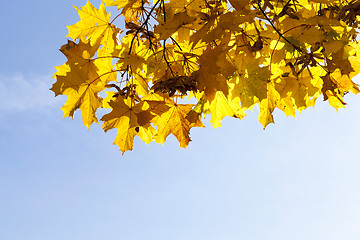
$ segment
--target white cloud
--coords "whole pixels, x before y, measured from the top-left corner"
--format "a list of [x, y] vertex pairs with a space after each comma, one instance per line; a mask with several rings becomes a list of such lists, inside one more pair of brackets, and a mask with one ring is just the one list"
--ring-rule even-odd
[[59, 99], [55, 98], [53, 92], [48, 89], [51, 87], [54, 80], [51, 79], [51, 75], [47, 75], [25, 76], [21, 74], [17, 74], [12, 76], [0, 76], [0, 111], [20, 111], [45, 108], [52, 107], [58, 108], [60, 103], [57, 103]]

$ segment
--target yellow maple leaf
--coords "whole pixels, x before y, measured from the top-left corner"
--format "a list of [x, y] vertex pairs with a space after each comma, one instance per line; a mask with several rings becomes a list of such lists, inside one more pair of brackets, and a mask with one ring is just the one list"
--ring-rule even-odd
[[236, 58], [235, 65], [240, 73], [244, 72], [242, 75], [232, 79], [229, 83], [229, 86], [231, 86], [231, 98], [239, 97], [241, 103], [241, 107], [245, 108], [249, 108], [257, 102], [262, 99], [266, 98], [267, 88], [267, 83], [271, 75], [271, 73], [268, 67], [260, 67], [259, 59], [253, 59], [246, 55], [247, 56], [239, 56]]
[[55, 96], [57, 96], [63, 92], [63, 89], [67, 88], [65, 87], [64, 86], [64, 82], [60, 82], [58, 79], [58, 76], [66, 76], [71, 70], [70, 66], [66, 64], [62, 64], [64, 65], [54, 67], [58, 70], [56, 72], [53, 77], [54, 79], [55, 77], [56, 81], [50, 89], [51, 90], [55, 93]]
[[200, 0], [173, 0], [166, 3], [165, 7], [170, 10], [170, 12], [176, 13], [185, 11], [193, 16], [197, 13], [202, 11], [201, 10], [204, 8], [204, 1]]
[[321, 30], [316, 27], [312, 26], [313, 27], [308, 27], [303, 30], [299, 31], [298, 31], [299, 36], [297, 38], [298, 41], [303, 42], [310, 44], [314, 44], [316, 42], [322, 42], [322, 41], [324, 38], [324, 36]]
[[54, 75], [57, 80], [53, 85], [51, 89], [56, 95], [67, 95], [68, 99], [62, 109], [64, 112], [64, 117], [73, 117], [74, 113], [77, 109], [80, 109], [83, 117], [83, 122], [86, 127], [89, 127], [94, 122], [98, 122], [95, 114], [97, 109], [102, 106], [102, 99], [98, 95], [99, 92], [105, 89], [105, 84], [110, 81], [116, 79], [116, 73], [112, 72], [111, 58], [104, 58], [92, 59], [97, 51], [98, 46], [92, 46], [87, 42], [80, 41], [78, 44], [70, 41], [61, 47], [61, 50], [68, 60], [64, 65], [57, 68], [58, 72]]
[[340, 69], [336, 69], [335, 71], [330, 74], [330, 77], [333, 82], [336, 83], [338, 89], [342, 92], [352, 92], [356, 94], [360, 92], [358, 86], [352, 81], [348, 75], [344, 74], [342, 74]]
[[81, 110], [83, 121], [83, 123], [88, 129], [93, 122], [99, 123], [96, 116], [96, 110], [102, 106], [102, 100], [98, 93], [106, 88], [92, 84], [88, 84], [87, 82], [83, 82], [78, 86], [77, 90], [70, 88], [65, 89], [62, 94], [67, 95], [68, 99], [63, 107], [61, 108], [64, 112], [64, 117], [69, 117], [67, 116], [73, 117], [74, 113], [77, 109]]
[[285, 97], [287, 98], [282, 98], [276, 103], [276, 107], [283, 111], [287, 117], [290, 116], [296, 118], [295, 111], [295, 107], [296, 107], [294, 103], [292, 98], [290, 97]]
[[223, 92], [221, 91], [217, 91], [213, 100], [211, 101], [209, 109], [211, 114], [211, 118], [210, 122], [212, 123], [214, 128], [221, 127], [221, 122], [222, 120], [225, 116], [229, 116], [241, 119], [247, 115], [244, 112], [240, 107], [239, 103], [235, 100], [231, 101], [227, 98], [225, 96]]
[[159, 39], [162, 40], [169, 38], [171, 36], [177, 31], [184, 26], [195, 21], [195, 18], [190, 16], [185, 12], [182, 12], [171, 15], [171, 18], [166, 20], [167, 21], [161, 23], [155, 27], [155, 33], [159, 34], [160, 35]]
[[153, 136], [154, 136], [156, 132], [154, 128], [149, 124], [146, 124], [146, 125], [138, 127], [126, 128], [117, 128], [118, 130], [116, 137], [113, 143], [113, 144], [118, 145], [119, 149], [121, 150], [123, 154], [127, 151], [129, 150], [133, 150], [134, 139], [136, 135], [140, 137], [141, 140], [148, 144], [152, 141], [153, 141]]
[[172, 133], [178, 140], [181, 147], [186, 148], [191, 140], [189, 136], [191, 127], [202, 127], [203, 125], [200, 120], [193, 123], [189, 122], [186, 118], [187, 114], [190, 112], [194, 105], [192, 104], [177, 104], [171, 99], [165, 99], [165, 101], [148, 101], [152, 112], [158, 116], [151, 121], [158, 127], [156, 136], [155, 137], [155, 141], [158, 143], [164, 143], [168, 135]]
[[114, 145], [118, 145], [119, 149], [120, 150], [121, 150], [123, 155], [127, 150], [133, 150], [133, 145], [136, 134], [135, 128], [134, 127], [132, 128], [118, 128], [118, 131], [115, 139], [113, 143]]
[[328, 100], [329, 104], [337, 110], [340, 108], [345, 108], [346, 103], [343, 101], [342, 96], [329, 90], [325, 93]]
[[[288, 107], [293, 108], [289, 102], [288, 98], [286, 102], [280, 101], [285, 98], [280, 98], [280, 95], [275, 88], [275, 84], [272, 82], [267, 85], [268, 90], [267, 93], [267, 98], [264, 99], [260, 101], [259, 106], [259, 112], [258, 119], [261, 124], [262, 124], [264, 129], [265, 129], [268, 124], [273, 123], [274, 123], [273, 112], [277, 105], [275, 104], [278, 102], [282, 102], [278, 104], [280, 105], [285, 103]], [[290, 116], [291, 114], [291, 109], [289, 109], [290, 111]], [[290, 102], [292, 102], [291, 98]]]
[[94, 45], [92, 46], [87, 40], [83, 41], [79, 41], [79, 43], [76, 43], [72, 41], [68, 40], [68, 43], [61, 46], [60, 50], [67, 58], [67, 64], [72, 65], [78, 65], [82, 66], [88, 63], [92, 58], [95, 54], [98, 49], [99, 49], [99, 45]]
[[150, 86], [149, 88], [148, 80], [149, 80], [143, 72], [144, 71], [138, 71], [137, 73], [136, 71], [134, 78], [130, 79], [132, 80], [128, 82], [128, 84], [132, 84], [136, 86], [136, 93], [141, 96], [146, 96], [149, 92]]
[[[55, 75], [67, 75], [63, 72], [68, 68], [72, 71], [76, 71], [85, 78], [87, 78], [91, 81], [97, 83], [101, 81], [104, 84], [116, 80], [116, 73], [112, 71], [112, 57], [101, 57], [93, 58], [97, 51], [98, 51], [99, 45], [92, 46], [88, 41], [79, 41], [79, 44], [68, 40], [68, 43], [64, 45], [59, 50], [66, 56], [68, 60], [66, 63], [67, 67], [61, 67]], [[69, 81], [67, 82], [74, 88], [74, 84]], [[66, 84], [61, 87], [66, 89]]]
[[112, 109], [111, 105], [110, 107], [110, 102], [115, 100], [116, 99], [116, 95], [118, 95], [118, 93], [117, 92], [109, 91], [105, 91], [106, 95], [106, 96], [102, 101], [102, 107], [106, 109]]
[[105, 6], [102, 2], [98, 10], [87, 0], [87, 4], [80, 9], [74, 6], [75, 9], [77, 10], [80, 17], [80, 21], [68, 27], [69, 33], [67, 36], [73, 39], [80, 39], [84, 41], [89, 38], [92, 45], [99, 43], [108, 48], [113, 50], [117, 43], [117, 35], [121, 30], [110, 22], [110, 14], [107, 14]]
[[124, 98], [120, 96], [119, 95], [115, 101], [111, 101], [110, 100], [109, 105], [112, 109], [113, 110], [109, 113], [103, 116], [101, 120], [104, 121], [103, 128], [105, 132], [106, 132], [111, 129], [115, 128], [128, 129], [133, 127], [138, 126], [137, 117], [131, 106], [131, 100], [130, 98], [126, 99], [122, 99]]
[[[139, 40], [135, 39], [133, 35], [127, 35], [122, 38], [122, 44], [116, 49], [119, 49], [118, 58], [119, 56], [119, 61], [114, 65], [118, 69], [125, 69], [129, 66], [133, 72], [140, 72], [136, 70], [138, 69], [141, 71], [149, 67], [150, 63], [147, 59], [151, 53], [149, 50], [149, 45]], [[136, 48], [133, 47], [135, 44]]]
[[274, 123], [274, 119], [272, 113], [274, 110], [274, 106], [271, 101], [267, 98], [265, 99], [263, 99], [259, 104], [259, 114], [258, 119], [261, 124], [262, 124], [264, 129], [265, 129], [268, 124], [273, 123]]
[[[133, 144], [134, 138], [137, 134], [144, 142], [148, 143], [152, 141], [152, 138], [155, 133], [155, 130], [150, 124], [151, 119], [154, 117], [147, 108], [149, 108], [145, 102], [143, 102], [136, 104], [134, 102], [131, 98], [124, 99], [122, 96], [118, 96], [115, 101], [111, 101], [108, 103], [112, 110], [111, 112], [103, 116], [100, 120], [104, 121], [103, 126], [104, 131], [106, 132], [111, 129], [116, 128], [118, 129], [117, 135], [114, 144], [118, 145], [120, 150], [124, 153], [126, 151], [133, 149]], [[109, 97], [111, 94], [109, 92]]]
[[217, 66], [220, 64], [223, 66], [228, 66], [235, 70], [235, 69], [226, 59], [225, 54], [226, 49], [221, 46], [214, 49], [209, 48], [204, 51], [202, 56], [199, 59], [200, 67], [196, 74], [198, 77], [198, 89], [202, 91], [205, 90], [206, 96], [213, 97], [216, 91], [223, 91], [226, 96], [229, 90], [226, 77], [222, 74], [224, 69]]

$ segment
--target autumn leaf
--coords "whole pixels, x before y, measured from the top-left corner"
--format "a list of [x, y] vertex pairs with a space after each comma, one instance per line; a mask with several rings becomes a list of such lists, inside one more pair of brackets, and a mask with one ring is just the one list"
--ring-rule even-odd
[[64, 112], [64, 117], [73, 117], [74, 113], [77, 109], [81, 110], [83, 118], [83, 123], [87, 128], [94, 122], [98, 122], [96, 115], [97, 109], [102, 106], [102, 100], [98, 93], [105, 89], [104, 85], [108, 82], [115, 79], [116, 77], [112, 71], [111, 59], [101, 58], [103, 59], [92, 59], [92, 58], [97, 50], [97, 46], [91, 46], [90, 44], [80, 41], [78, 45], [71, 41], [64, 45], [60, 49], [69, 60], [63, 65], [57, 68], [58, 72], [55, 74], [56, 82], [51, 89], [56, 95], [68, 95], [68, 100], [62, 108]]
[[121, 96], [117, 96], [115, 101], [110, 101], [109, 106], [112, 108], [111, 112], [103, 116], [101, 120], [104, 121], [103, 128], [106, 133], [109, 129], [118, 128], [118, 132], [114, 144], [118, 145], [120, 150], [124, 153], [126, 151], [133, 149], [133, 143], [135, 135], [139, 135], [141, 139], [147, 143], [151, 142], [153, 136], [155, 132], [154, 128], [150, 124], [150, 122], [154, 116], [150, 113], [149, 108], [145, 102], [135, 104], [131, 98], [125, 99]]
[[203, 126], [201, 122], [197, 121], [194, 123], [189, 122], [186, 117], [193, 107], [193, 104], [178, 104], [168, 99], [164, 101], [148, 101], [151, 107], [151, 112], [158, 116], [151, 121], [158, 127], [157, 133], [155, 137], [155, 141], [159, 143], [164, 143], [168, 135], [172, 133], [176, 137], [180, 143], [180, 147], [186, 148], [191, 140], [189, 136], [191, 127], [201, 127]]
[[162, 39], [167, 39], [171, 36], [182, 27], [186, 25], [195, 21], [195, 18], [188, 15], [187, 12], [181, 12], [175, 14], [165, 22], [161, 22], [159, 25], [155, 26], [155, 33], [160, 34], [159, 39], [164, 40]]
[[[105, 84], [116, 79], [116, 73], [112, 71], [113, 67], [111, 58], [93, 58], [98, 50], [99, 45], [91, 46], [88, 41], [84, 42], [80, 41], [78, 44], [69, 40], [68, 43], [62, 46], [60, 50], [67, 58], [69, 60], [62, 66], [58, 67], [58, 71], [54, 76], [66, 76], [67, 72], [76, 72], [82, 78], [88, 80], [88, 82], [97, 83], [101, 81]], [[61, 93], [61, 89], [65, 89], [70, 87], [76, 89], [77, 85], [77, 79], [71, 79], [71, 73], [70, 73], [68, 78], [61, 78], [54, 86], [55, 94]]]
[[101, 4], [99, 9], [97, 9], [88, 1], [86, 5], [80, 9], [74, 6], [78, 12], [81, 20], [75, 24], [68, 27], [69, 32], [68, 36], [75, 40], [76, 39], [81, 39], [83, 42], [86, 39], [90, 39], [91, 45], [99, 43], [111, 49], [113, 49], [117, 41], [116, 36], [121, 30], [110, 22], [110, 14], [107, 14], [106, 9], [104, 4]]
[[77, 91], [70, 88], [64, 91], [64, 94], [68, 96], [68, 99], [64, 106], [61, 108], [64, 112], [64, 117], [69, 117], [67, 116], [73, 117], [74, 113], [77, 109], [80, 109], [82, 113], [83, 123], [88, 129], [93, 122], [99, 123], [95, 113], [98, 108], [102, 106], [102, 100], [97, 93], [105, 89], [103, 87], [95, 85], [90, 85], [86, 83], [82, 83]]
[[258, 118], [260, 123], [262, 124], [264, 129], [265, 129], [267, 125], [274, 122], [273, 114], [272, 114], [274, 110], [274, 106], [273, 105], [269, 99], [265, 99], [261, 101], [259, 105], [259, 114]]
[[232, 99], [237, 98], [239, 99], [242, 107], [244, 108], [248, 108], [252, 107], [255, 103], [260, 101], [266, 98], [267, 92], [267, 82], [269, 81], [271, 73], [268, 67], [260, 67], [260, 64], [258, 60], [249, 58], [248, 56], [240, 58], [235, 58], [235, 66], [239, 69], [238, 72], [239, 76], [232, 78], [229, 82], [229, 86], [231, 86], [231, 91], [230, 91]]
[[226, 98], [223, 92], [219, 91], [217, 91], [214, 98], [211, 102], [209, 107], [211, 115], [211, 119], [210, 121], [213, 125], [214, 128], [221, 127], [221, 123], [222, 119], [226, 116], [230, 116], [232, 117], [241, 119], [246, 116], [244, 112], [241, 108], [238, 102], [234, 101], [231, 101]]

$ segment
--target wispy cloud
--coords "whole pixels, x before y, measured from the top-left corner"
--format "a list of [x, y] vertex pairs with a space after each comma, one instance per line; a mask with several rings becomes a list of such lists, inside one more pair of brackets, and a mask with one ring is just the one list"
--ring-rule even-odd
[[58, 108], [60, 104], [57, 98], [54, 98], [54, 95], [49, 89], [54, 81], [52, 81], [50, 75], [45, 75], [25, 76], [21, 74], [16, 74], [12, 76], [0, 76], [0, 111], [21, 111], [54, 107]]

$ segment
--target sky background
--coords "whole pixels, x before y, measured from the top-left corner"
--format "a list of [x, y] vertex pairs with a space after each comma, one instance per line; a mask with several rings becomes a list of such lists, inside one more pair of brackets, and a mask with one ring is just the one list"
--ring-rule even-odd
[[[207, 123], [207, 128], [191, 129], [192, 141], [186, 150], [181, 148], [173, 136], [163, 145], [152, 143], [148, 146], [136, 139], [133, 152], [126, 152], [124, 157], [113, 143], [116, 131], [104, 133], [99, 124], [91, 126], [89, 132], [82, 124], [79, 112], [73, 119], [63, 119], [63, 112], [59, 109], [65, 103], [66, 97], [55, 97], [49, 89], [54, 81], [51, 77], [55, 71], [53, 67], [64, 63], [65, 59], [58, 50], [66, 42], [67, 26], [78, 21], [78, 16], [72, 5], [82, 6], [87, 2], [82, 0], [40, 1], [13, 0], [1, 2], [0, 19], [2, 25], [0, 43], [0, 240], [100, 240], [146, 240], [237, 240], [241, 239], [258, 240], [320, 240], [356, 240], [360, 239], [360, 173], [359, 144], [360, 96], [347, 96], [348, 107], [337, 112], [319, 99], [315, 109], [308, 109], [298, 115], [297, 119], [285, 117], [283, 113], [275, 112], [275, 124], [271, 124], [264, 132], [255, 112], [251, 113], [243, 120], [225, 118], [221, 128], [214, 129]], [[91, 1], [98, 7], [100, 1]]]

